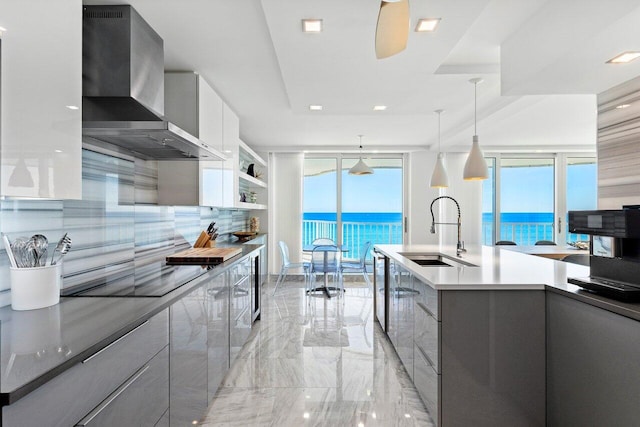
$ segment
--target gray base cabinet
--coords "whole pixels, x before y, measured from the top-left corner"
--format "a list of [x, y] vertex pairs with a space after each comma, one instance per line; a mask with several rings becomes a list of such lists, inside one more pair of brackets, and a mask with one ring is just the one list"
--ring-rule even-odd
[[256, 284], [253, 267], [257, 258], [248, 257], [232, 266], [226, 271], [204, 280], [202, 285], [176, 302], [171, 306], [170, 361], [170, 409], [169, 413], [171, 426], [185, 426], [201, 420], [231, 364], [250, 335], [252, 324], [251, 311], [252, 285]]
[[208, 382], [206, 373], [208, 368], [208, 326], [206, 292], [206, 286], [202, 286], [188, 294], [170, 307], [170, 376], [171, 383], [170, 402], [170, 422], [172, 426], [188, 425], [202, 417], [208, 405]]
[[79, 422], [75, 425], [79, 427], [108, 426], [124, 426], [124, 425], [153, 427], [157, 424], [167, 410], [169, 403], [169, 350], [168, 345], [117, 389], [99, 405]]
[[230, 366], [229, 357], [229, 290], [225, 278], [226, 274], [222, 274], [213, 279], [207, 287], [207, 303], [208, 311], [207, 315], [208, 321], [208, 402], [212, 400]]
[[229, 272], [230, 294], [230, 334], [229, 338], [230, 344], [230, 363], [234, 362], [240, 350], [250, 335], [252, 322], [251, 304], [252, 292], [253, 291], [251, 274], [252, 268], [251, 263], [251, 259], [246, 259], [232, 268]]
[[[380, 301], [384, 294], [376, 291], [376, 307], [385, 306], [388, 315], [386, 333], [435, 423], [440, 426], [545, 426], [545, 291], [437, 291], [419, 280], [409, 271], [391, 258], [387, 277], [388, 299]], [[386, 276], [376, 270], [376, 281]], [[384, 316], [377, 312], [378, 322]]]
[[124, 425], [110, 422], [121, 414], [135, 414], [134, 419], [140, 422], [127, 425], [154, 425], [168, 408], [168, 392], [166, 352], [168, 340], [168, 308], [127, 333], [127, 334], [11, 405], [3, 407], [2, 427], [43, 426], [67, 426], [80, 425], [101, 426]]
[[640, 420], [640, 322], [607, 311], [552, 292], [547, 292], [547, 421], [549, 426], [637, 426]]

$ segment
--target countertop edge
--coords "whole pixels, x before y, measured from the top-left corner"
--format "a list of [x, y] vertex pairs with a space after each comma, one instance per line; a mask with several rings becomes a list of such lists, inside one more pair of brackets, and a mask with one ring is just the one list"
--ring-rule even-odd
[[[169, 306], [194, 289], [201, 285], [203, 281], [212, 279], [225, 272], [234, 265], [259, 251], [265, 244], [249, 244], [240, 245], [244, 249], [241, 255], [217, 265], [214, 269], [207, 271], [185, 283], [162, 297], [136, 297], [136, 299], [143, 299], [157, 302], [157, 304], [150, 303], [149, 309], [139, 316], [125, 327], [122, 328], [39, 376], [19, 387], [10, 391], [0, 392], [0, 407], [12, 404], [51, 380], [117, 340]], [[75, 299], [82, 298], [94, 299], [97, 297], [71, 297]]]
[[[640, 303], [635, 303], [616, 300], [589, 291], [568, 283], [563, 283], [517, 284], [510, 285], [506, 284], [495, 285], [491, 284], [487, 285], [480, 284], [474, 285], [460, 285], [456, 284], [448, 285], [442, 285], [434, 284], [424, 278], [414, 265], [404, 261], [404, 257], [384, 245], [380, 246], [376, 245], [374, 249], [380, 253], [402, 263], [406, 267], [422, 281], [430, 286], [434, 289], [442, 291], [467, 290], [476, 290], [480, 291], [495, 290], [541, 290], [548, 291], [565, 296], [592, 306], [597, 307], [622, 316], [638, 321], [640, 321]], [[562, 261], [551, 259], [544, 259], [544, 262], [553, 263], [562, 263]], [[403, 246], [403, 251], [411, 247], [411, 245]], [[519, 253], [520, 256], [536, 256]]]

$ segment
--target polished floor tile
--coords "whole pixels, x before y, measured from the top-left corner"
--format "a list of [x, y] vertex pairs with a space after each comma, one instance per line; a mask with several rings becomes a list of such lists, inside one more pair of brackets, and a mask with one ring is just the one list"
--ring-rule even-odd
[[432, 421], [411, 381], [390, 344], [373, 318], [372, 291], [363, 283], [347, 283], [345, 297], [328, 299], [322, 296], [306, 296], [303, 282], [285, 282], [272, 297], [273, 283], [264, 288], [261, 318], [223, 382], [202, 425], [209, 426], [352, 426], [356, 427], [377, 426], [434, 426]]

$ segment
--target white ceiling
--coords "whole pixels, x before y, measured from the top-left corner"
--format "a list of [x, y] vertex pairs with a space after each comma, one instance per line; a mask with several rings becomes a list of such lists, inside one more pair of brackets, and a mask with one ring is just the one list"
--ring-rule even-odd
[[[432, 111], [442, 107], [442, 145], [447, 150], [467, 150], [473, 133], [473, 87], [467, 80], [481, 76], [486, 80], [478, 86], [478, 133], [484, 149], [505, 150], [593, 149], [595, 145], [596, 93], [640, 75], [640, 62], [623, 65], [604, 64], [608, 59], [625, 50], [640, 50], [640, 1], [628, 0], [410, 0], [411, 28], [407, 50], [387, 59], [375, 59], [374, 38], [379, 0], [128, 0], [164, 39], [166, 69], [198, 71], [240, 116], [242, 138], [255, 148], [287, 151], [310, 150], [354, 151], [358, 144], [357, 135], [362, 133], [365, 149], [395, 151], [422, 149], [437, 142], [437, 117]], [[419, 17], [442, 17], [438, 30], [433, 34], [412, 32]], [[323, 18], [324, 31], [318, 35], [301, 33], [301, 18]], [[309, 104], [322, 104], [325, 110], [316, 113], [308, 109]], [[385, 112], [371, 111], [376, 103], [389, 106]], [[92, 0], [85, 3], [122, 3], [114, 0]]]

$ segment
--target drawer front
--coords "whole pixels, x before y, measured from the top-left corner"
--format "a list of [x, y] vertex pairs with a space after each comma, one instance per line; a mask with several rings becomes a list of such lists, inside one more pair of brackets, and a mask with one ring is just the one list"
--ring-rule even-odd
[[417, 293], [416, 296], [416, 301], [420, 302], [427, 310], [436, 320], [440, 320], [439, 316], [438, 297], [438, 291], [434, 289], [430, 286], [416, 279], [414, 282], [414, 288]]
[[231, 268], [229, 272], [229, 276], [230, 284], [233, 285], [239, 282], [244, 278], [250, 276], [251, 272], [251, 262], [250, 258], [238, 263], [238, 264]]
[[440, 373], [439, 352], [439, 323], [426, 309], [422, 303], [415, 303], [415, 329], [414, 340], [416, 344], [428, 359], [429, 362], [437, 373]]
[[414, 372], [414, 383], [418, 392], [424, 403], [435, 424], [439, 425], [438, 421], [439, 417], [439, 387], [440, 375], [438, 375], [417, 346], [415, 349]]
[[65, 426], [74, 425], [122, 384], [168, 344], [168, 308], [135, 329], [70, 369], [61, 374], [13, 404], [3, 408], [3, 426]]
[[167, 346], [125, 382], [78, 423], [76, 427], [125, 426], [155, 426], [169, 407], [169, 347]]

